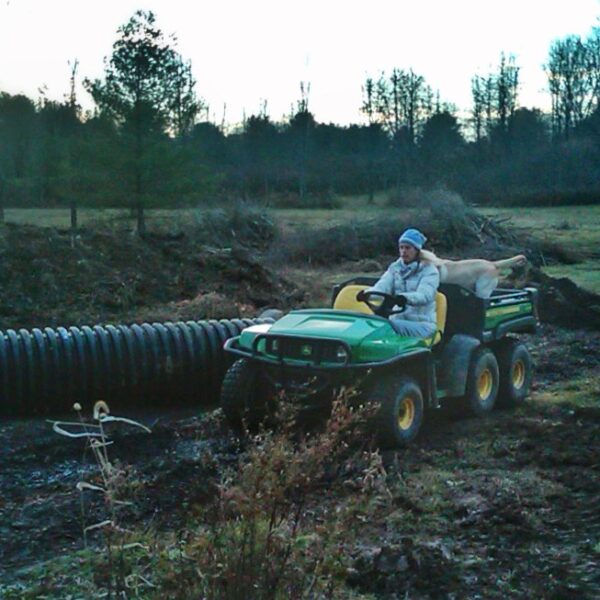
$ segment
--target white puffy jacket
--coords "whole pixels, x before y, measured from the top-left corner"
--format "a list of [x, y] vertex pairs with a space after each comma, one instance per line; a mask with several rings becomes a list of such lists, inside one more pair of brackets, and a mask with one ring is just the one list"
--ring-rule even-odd
[[439, 273], [436, 267], [429, 263], [416, 261], [407, 265], [403, 263], [401, 258], [389, 265], [386, 271], [374, 286], [367, 291], [378, 291], [393, 295], [404, 295], [407, 300], [406, 310], [397, 316], [399, 318], [414, 321], [430, 323], [435, 326], [437, 322], [436, 315], [436, 293], [439, 286]]

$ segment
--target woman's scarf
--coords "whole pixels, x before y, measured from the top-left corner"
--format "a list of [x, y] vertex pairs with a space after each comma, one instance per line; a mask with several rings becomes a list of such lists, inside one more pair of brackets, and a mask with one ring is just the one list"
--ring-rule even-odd
[[410, 263], [406, 264], [401, 260], [399, 262], [400, 274], [402, 279], [406, 279], [414, 274], [418, 271], [420, 265], [420, 261], [416, 260]]

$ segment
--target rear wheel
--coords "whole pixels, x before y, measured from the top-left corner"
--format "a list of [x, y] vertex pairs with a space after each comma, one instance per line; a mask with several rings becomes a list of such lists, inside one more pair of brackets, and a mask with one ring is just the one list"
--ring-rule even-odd
[[467, 378], [466, 393], [464, 399], [465, 407], [469, 413], [476, 416], [480, 416], [489, 413], [494, 407], [497, 398], [499, 386], [499, 372], [498, 363], [494, 354], [488, 347], [479, 347], [473, 353], [471, 357]]
[[373, 420], [373, 425], [379, 445], [383, 448], [405, 447], [416, 437], [422, 423], [424, 407], [422, 392], [417, 382], [409, 377], [387, 376], [374, 384], [368, 396], [369, 401], [379, 404], [379, 408]]
[[230, 427], [240, 434], [246, 427], [250, 430], [256, 430], [265, 419], [274, 409], [274, 395], [262, 373], [256, 364], [241, 358], [234, 363], [225, 374], [221, 390], [221, 406]]
[[529, 394], [533, 377], [533, 366], [531, 356], [525, 345], [515, 339], [507, 339], [497, 348], [496, 352], [499, 368], [500, 381], [498, 399], [498, 405], [504, 407], [515, 407], [521, 404]]

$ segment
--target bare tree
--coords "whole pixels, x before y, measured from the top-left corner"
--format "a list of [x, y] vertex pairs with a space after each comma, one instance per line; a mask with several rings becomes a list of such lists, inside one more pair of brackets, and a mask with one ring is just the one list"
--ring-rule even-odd
[[360, 111], [367, 117], [369, 126], [373, 123], [376, 110], [375, 97], [376, 90], [375, 89], [375, 84], [372, 78], [368, 77], [362, 87], [363, 100]]
[[516, 66], [514, 56], [507, 57], [502, 53], [495, 84], [496, 90], [496, 108], [498, 124], [503, 132], [507, 131], [508, 121], [513, 114], [517, 106], [519, 74], [519, 67]]
[[[71, 225], [71, 245], [74, 246], [78, 223], [77, 200], [75, 192], [74, 177], [76, 166], [76, 159], [70, 147], [67, 154], [68, 172], [68, 181], [67, 186], [69, 190], [70, 223]], [[76, 119], [80, 119], [81, 108], [77, 101], [76, 84], [77, 86], [77, 75], [79, 64], [78, 58], [68, 63], [71, 69], [69, 91], [67, 101], [67, 105]]]
[[495, 130], [504, 135], [508, 129], [508, 124], [518, 105], [519, 68], [515, 63], [514, 55], [507, 58], [502, 52], [497, 73], [491, 73], [486, 76], [476, 75], [471, 79], [471, 88], [473, 104], [471, 112], [476, 141], [481, 141], [485, 129], [485, 135], [490, 136]]
[[300, 81], [300, 98], [297, 102], [295, 114], [293, 114], [290, 120], [288, 132], [291, 138], [293, 144], [298, 176], [298, 193], [302, 200], [306, 195], [307, 189], [308, 161], [310, 152], [312, 132], [315, 127], [315, 121], [314, 117], [309, 110], [310, 82], [304, 82]]
[[591, 34], [586, 43], [586, 66], [588, 73], [590, 88], [590, 103], [588, 106], [588, 112], [592, 113], [600, 108], [600, 27], [594, 27]]
[[555, 136], [569, 137], [574, 127], [584, 118], [589, 115], [594, 102], [594, 80], [590, 75], [589, 64], [590, 55], [586, 46], [579, 36], [569, 36], [565, 39], [555, 41], [550, 48], [548, 62], [545, 66], [552, 103], [552, 128]]
[[195, 91], [196, 81], [192, 73], [191, 61], [184, 61], [180, 55], [176, 55], [173, 63], [170, 67], [172, 72], [168, 82], [170, 88], [170, 93], [169, 120], [173, 135], [178, 138], [182, 138], [188, 135], [195, 124], [199, 113], [204, 109], [204, 101], [198, 98]]
[[471, 80], [471, 90], [473, 102], [472, 115], [471, 121], [472, 121], [476, 142], [480, 142], [483, 137], [486, 111], [486, 106], [485, 83], [484, 78], [476, 74]]
[[375, 84], [369, 77], [363, 88], [364, 95], [368, 89], [368, 100], [363, 101], [363, 113], [368, 105], [371, 122], [376, 119], [391, 135], [395, 139], [405, 130], [410, 143], [414, 144], [418, 134], [418, 129], [433, 112], [433, 92], [422, 76], [415, 73], [411, 70], [407, 71], [395, 67], [388, 78], [383, 72]]

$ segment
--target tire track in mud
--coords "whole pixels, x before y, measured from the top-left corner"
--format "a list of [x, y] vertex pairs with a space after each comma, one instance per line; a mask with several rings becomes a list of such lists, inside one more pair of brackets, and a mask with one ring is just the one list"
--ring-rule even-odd
[[[460, 590], [460, 598], [600, 598], [600, 411], [579, 411], [539, 403], [534, 399], [515, 414], [502, 412], [483, 420], [455, 420], [439, 418], [426, 429], [424, 439], [413, 449], [406, 450], [400, 462], [402, 477], [406, 486], [399, 502], [419, 524], [411, 532], [411, 543], [423, 561], [432, 560], [432, 568], [420, 574], [420, 579], [407, 577], [411, 584], [398, 590], [397, 574], [372, 573], [372, 564], [362, 591], [378, 593], [425, 591], [433, 597], [450, 596]], [[435, 490], [436, 515], [427, 515], [427, 490]], [[406, 546], [406, 532], [402, 532], [398, 544]]]

